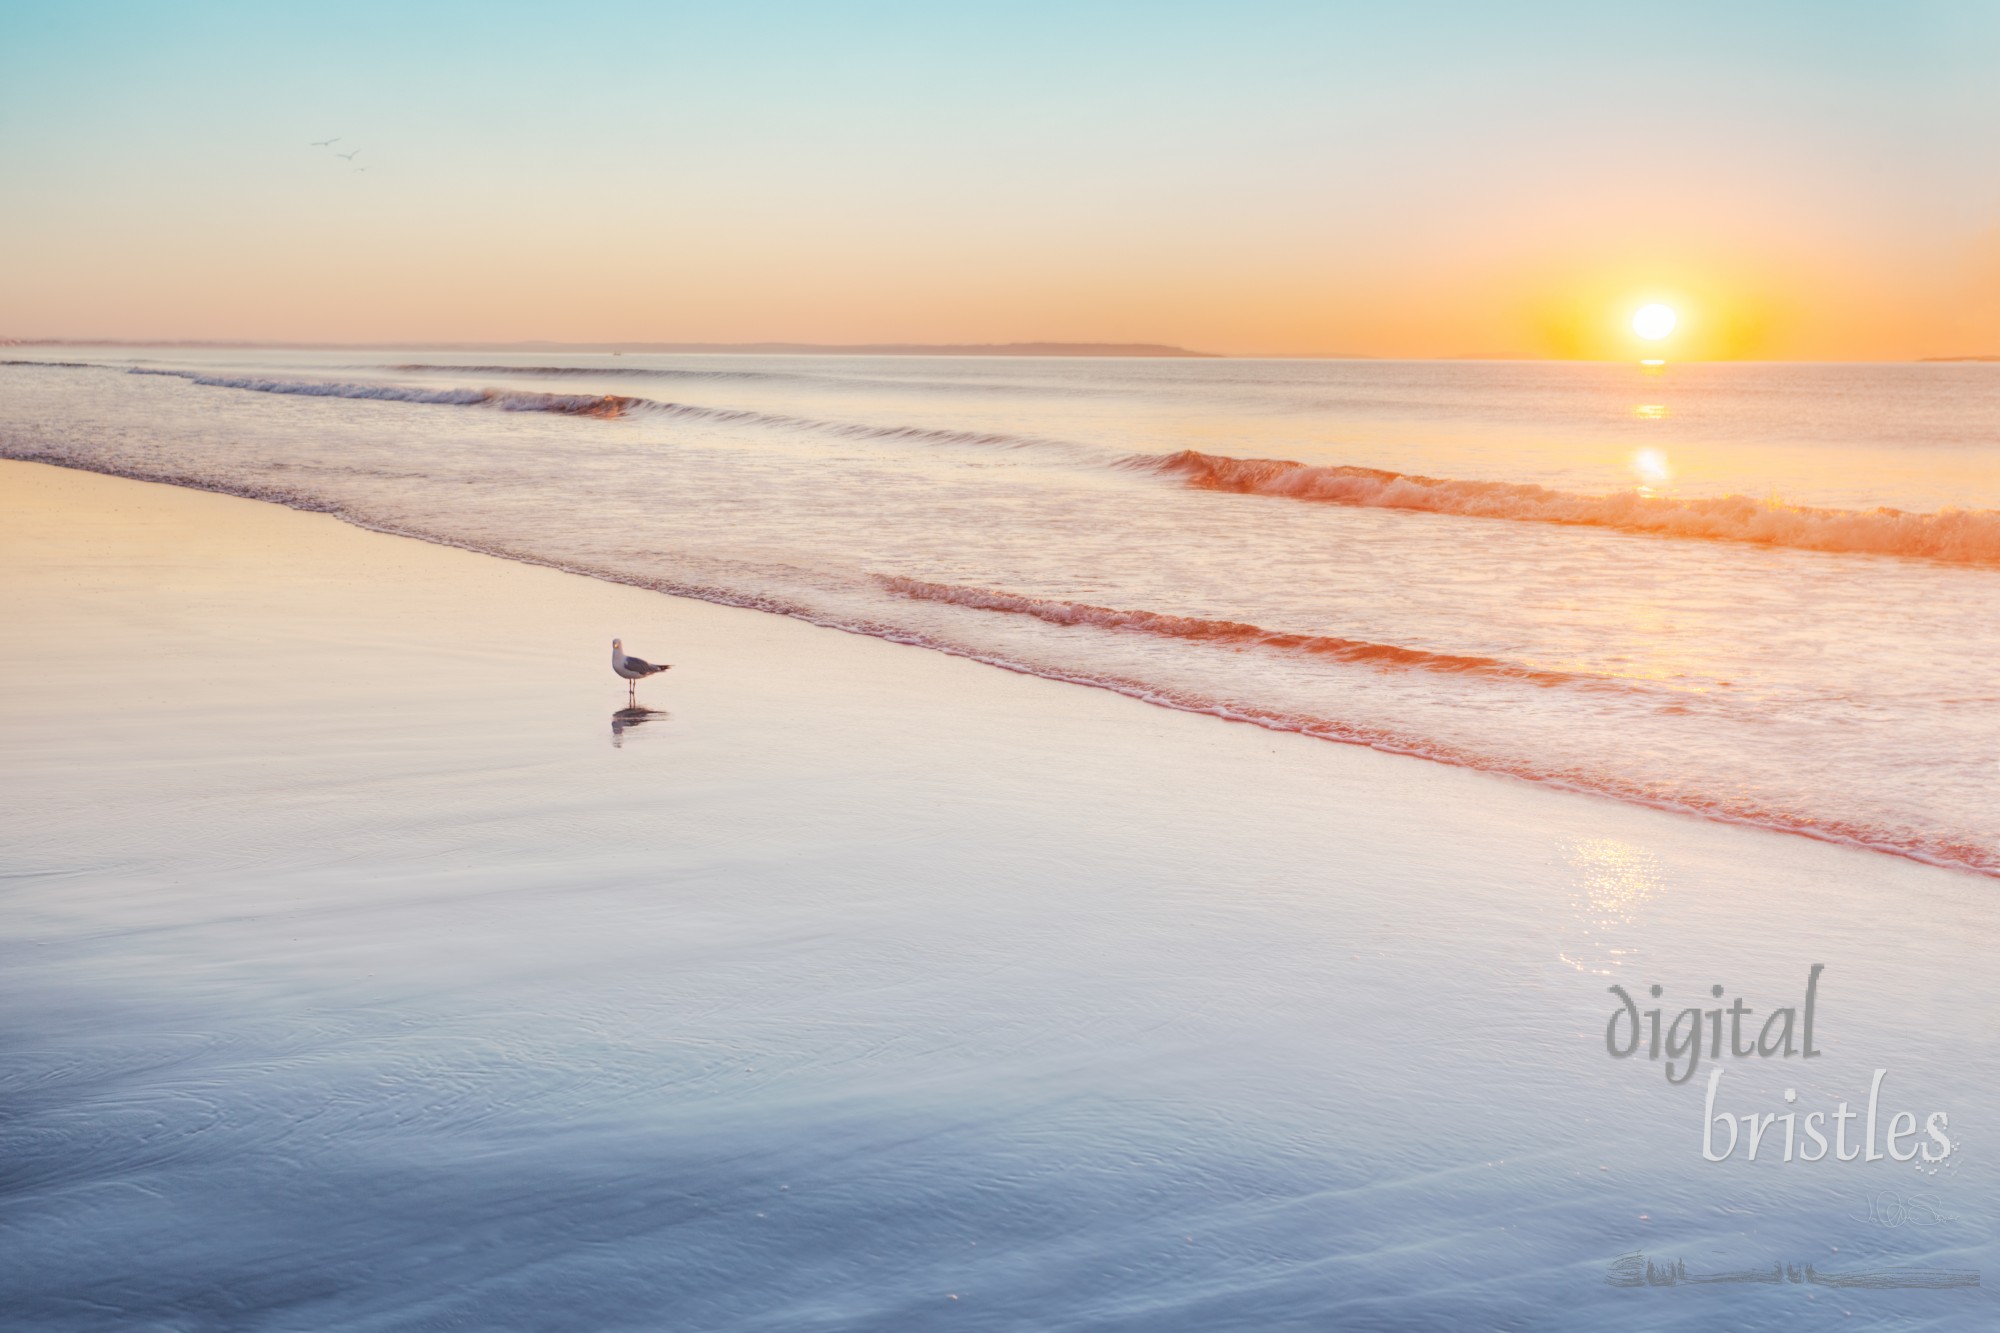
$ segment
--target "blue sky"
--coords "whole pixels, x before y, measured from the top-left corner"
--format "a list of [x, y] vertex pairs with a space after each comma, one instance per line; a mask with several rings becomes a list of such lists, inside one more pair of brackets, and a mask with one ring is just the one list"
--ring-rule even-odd
[[[1042, 337], [1188, 341], [1230, 350], [1533, 353], [1548, 334], [1534, 286], [1581, 292], [1659, 273], [1768, 307], [1780, 354], [1936, 353], [2000, 331], [1987, 281], [2000, 281], [2000, 6], [1987, 4], [1637, 5], [1320, 5], [26, 4], [0, 3], [0, 335], [966, 339]], [[350, 165], [306, 144], [333, 135], [362, 154]]]

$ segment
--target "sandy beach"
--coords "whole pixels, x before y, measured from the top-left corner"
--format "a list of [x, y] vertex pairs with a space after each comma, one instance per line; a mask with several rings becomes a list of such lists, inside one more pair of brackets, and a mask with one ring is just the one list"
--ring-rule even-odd
[[0, 1333], [1993, 1333], [2000, 1324], [2000, 574], [2000, 5], [1023, 5], [239, 3], [0, 4]]
[[[0, 464], [6, 927], [0, 979], [0, 1299], [23, 1328], [1616, 1328], [1817, 1327], [1846, 1313], [1905, 1329], [1990, 1322], [1992, 1287], [1868, 1291], [1807, 1283], [1634, 1289], [1609, 1280], [1621, 1255], [1712, 1271], [1788, 1264], [1994, 1270], [1992, 1116], [2000, 1074], [1990, 880], [1216, 720], [863, 637], [402, 539], [251, 501], [8, 461]], [[1818, 963], [1817, 1061], [1730, 1060], [1723, 1097], [1743, 1112], [1861, 1100], [1885, 1068], [1884, 1108], [1943, 1109], [1971, 1148], [1932, 1173], [1895, 1163], [1703, 1160], [1703, 1077], [1670, 1085], [1657, 1062], [1607, 1056], [1608, 985], [1666, 984], [1666, 1004], [1796, 1005]], [[656, 715], [632, 725], [605, 655], [612, 636], [674, 670], [639, 687]], [[1867, 1219], [1880, 1193], [1923, 1194], [1948, 1221], [1886, 1228]]]

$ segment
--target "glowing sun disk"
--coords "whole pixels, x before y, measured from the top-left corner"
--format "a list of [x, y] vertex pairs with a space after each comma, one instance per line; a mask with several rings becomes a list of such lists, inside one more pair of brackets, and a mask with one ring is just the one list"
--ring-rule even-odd
[[1669, 307], [1662, 304], [1654, 303], [1640, 307], [1632, 316], [1632, 328], [1639, 337], [1651, 341], [1663, 339], [1671, 333], [1677, 322], [1676, 313]]

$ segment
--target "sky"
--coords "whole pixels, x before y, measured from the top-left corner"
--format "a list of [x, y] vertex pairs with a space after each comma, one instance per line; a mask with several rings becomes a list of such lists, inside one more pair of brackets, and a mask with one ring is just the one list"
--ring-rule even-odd
[[[0, 0], [0, 338], [436, 341], [1160, 342], [1239, 355], [1880, 359], [2000, 353], [2000, 3], [1526, 4], [851, 3], [259, 4]], [[1630, 312], [1655, 300], [1682, 317], [1665, 346], [1640, 345]]]

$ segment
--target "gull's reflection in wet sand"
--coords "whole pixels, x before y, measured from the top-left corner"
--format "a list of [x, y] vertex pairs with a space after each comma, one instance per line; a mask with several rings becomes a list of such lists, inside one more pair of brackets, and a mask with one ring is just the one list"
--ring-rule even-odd
[[667, 711], [650, 709], [643, 707], [630, 707], [616, 710], [611, 716], [611, 742], [614, 747], [623, 747], [626, 731], [649, 722], [668, 719], [671, 715]]

